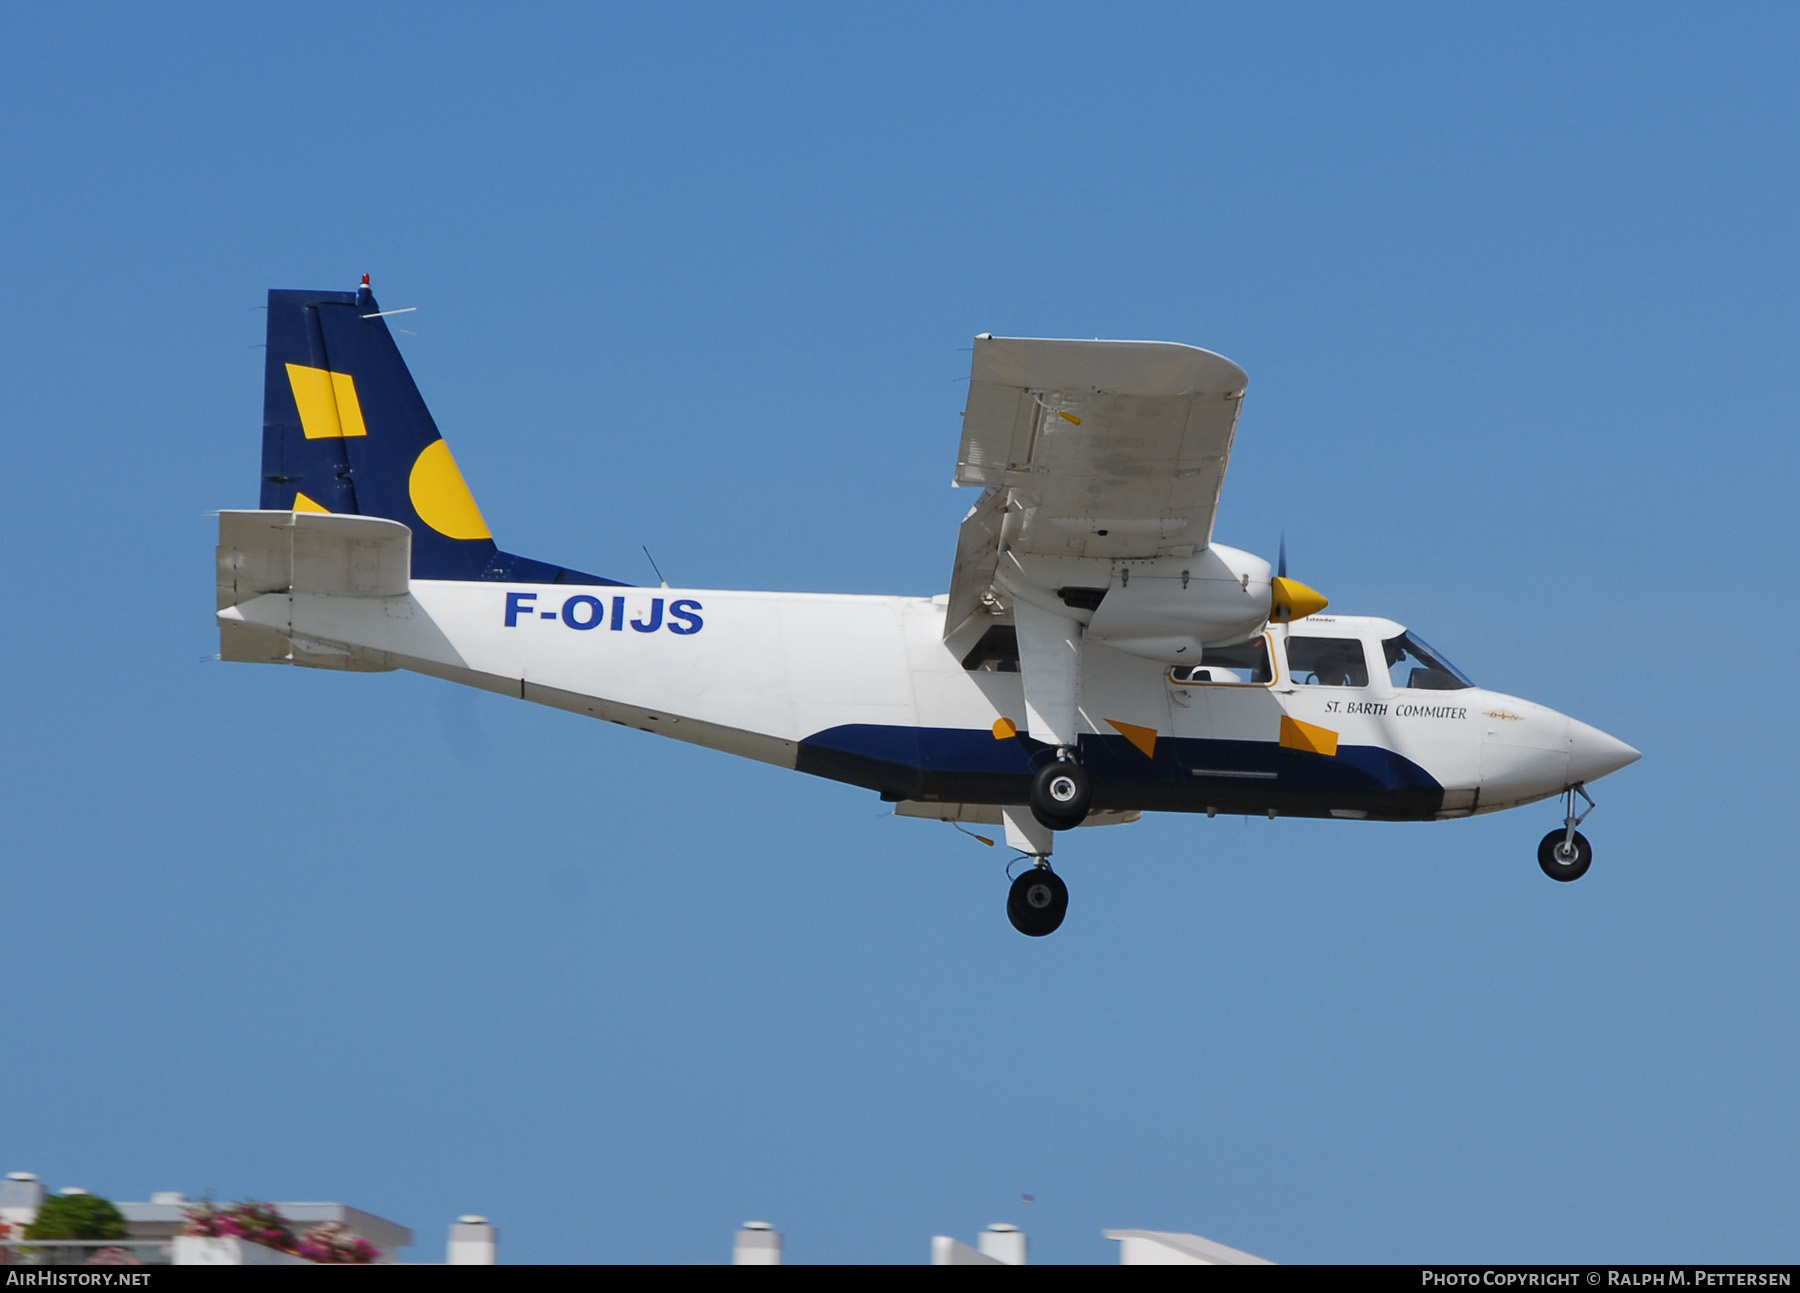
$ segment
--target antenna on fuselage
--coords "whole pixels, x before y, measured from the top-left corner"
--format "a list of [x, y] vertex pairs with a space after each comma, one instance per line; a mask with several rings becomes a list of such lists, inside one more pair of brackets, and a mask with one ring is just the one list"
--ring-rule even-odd
[[669, 588], [670, 584], [663, 575], [646, 545], [639, 545], [644, 553], [659, 581], [662, 588]]

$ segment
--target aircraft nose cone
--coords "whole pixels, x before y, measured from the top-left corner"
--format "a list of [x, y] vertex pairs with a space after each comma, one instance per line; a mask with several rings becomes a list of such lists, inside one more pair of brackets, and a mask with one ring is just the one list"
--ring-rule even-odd
[[1595, 780], [1638, 760], [1641, 756], [1638, 750], [1598, 729], [1571, 718], [1569, 733], [1569, 779], [1573, 782], [1583, 782]]

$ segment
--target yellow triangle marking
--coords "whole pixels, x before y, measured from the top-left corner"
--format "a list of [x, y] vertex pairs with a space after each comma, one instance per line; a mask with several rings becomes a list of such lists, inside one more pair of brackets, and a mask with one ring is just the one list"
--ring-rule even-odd
[[1339, 734], [1333, 730], [1294, 719], [1283, 714], [1280, 723], [1280, 747], [1332, 756], [1337, 754]]
[[298, 512], [325, 514], [329, 514], [329, 509], [321, 505], [302, 492], [297, 492], [291, 511]]
[[995, 740], [1006, 740], [1011, 739], [1017, 735], [1017, 727], [1009, 718], [1001, 717], [995, 721], [991, 728]]
[[1156, 729], [1109, 719], [1105, 720], [1147, 757], [1153, 758], [1157, 736]]

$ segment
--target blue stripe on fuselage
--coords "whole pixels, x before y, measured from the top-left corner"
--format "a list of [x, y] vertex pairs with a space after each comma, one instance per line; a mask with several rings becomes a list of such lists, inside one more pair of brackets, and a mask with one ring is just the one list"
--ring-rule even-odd
[[[1275, 811], [1324, 816], [1334, 809], [1362, 811], [1377, 817], [1430, 818], [1442, 804], [1442, 786], [1417, 764], [1383, 747], [1342, 745], [1334, 757], [1287, 749], [1274, 742], [1159, 737], [1152, 758], [1120, 736], [1088, 734], [1079, 737], [1079, 758], [1095, 780], [1095, 808], [1249, 812]], [[1022, 737], [999, 741], [984, 730], [864, 724], [828, 728], [802, 741], [796, 765], [803, 771], [878, 790], [887, 798], [982, 803], [1025, 803], [1032, 774], [1050, 754], [1049, 747]]]

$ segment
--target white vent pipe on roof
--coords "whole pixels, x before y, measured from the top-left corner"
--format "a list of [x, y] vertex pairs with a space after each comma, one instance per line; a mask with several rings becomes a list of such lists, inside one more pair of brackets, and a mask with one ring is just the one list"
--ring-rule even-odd
[[978, 1236], [978, 1247], [980, 1252], [1004, 1264], [1015, 1265], [1027, 1265], [1027, 1237], [1018, 1227], [1007, 1223], [994, 1223]]
[[494, 1265], [497, 1261], [497, 1229], [484, 1217], [470, 1214], [461, 1216], [449, 1229], [446, 1262], [450, 1265]]
[[733, 1251], [733, 1265], [781, 1265], [782, 1237], [768, 1222], [748, 1221], [736, 1232]]

